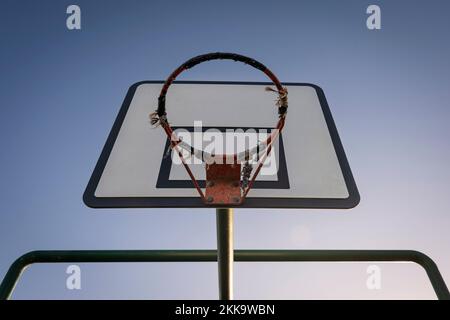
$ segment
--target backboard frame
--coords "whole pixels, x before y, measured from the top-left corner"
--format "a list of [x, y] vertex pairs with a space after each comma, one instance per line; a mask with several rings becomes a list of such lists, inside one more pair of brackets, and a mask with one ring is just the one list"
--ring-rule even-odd
[[[135, 93], [138, 87], [143, 84], [163, 84], [164, 81], [157, 80], [153, 81], [149, 80], [135, 83], [129, 89], [108, 137], [83, 195], [83, 201], [88, 207], [95, 208], [212, 208], [203, 203], [199, 197], [96, 197], [95, 192], [110, 155]], [[319, 86], [308, 83], [282, 83], [286, 86], [308, 86], [314, 88], [317, 94], [339, 164], [349, 194], [347, 198], [269, 198], [251, 197], [251, 192], [243, 204], [229, 207], [246, 208], [327, 209], [347, 209], [355, 207], [360, 201], [359, 193], [334, 121], [323, 91]], [[243, 82], [221, 81], [176, 81], [173, 83], [186, 84], [255, 85], [271, 85], [271, 82]]]

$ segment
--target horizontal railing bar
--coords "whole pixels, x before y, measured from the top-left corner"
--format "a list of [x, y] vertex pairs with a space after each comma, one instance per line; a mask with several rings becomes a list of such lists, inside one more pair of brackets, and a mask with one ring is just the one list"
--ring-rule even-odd
[[[0, 287], [0, 299], [9, 299], [22, 272], [29, 265], [37, 263], [115, 263], [138, 262], [217, 262], [217, 252], [213, 250], [82, 250], [80, 251], [33, 251], [23, 255], [14, 262], [9, 269]], [[234, 250], [234, 260], [238, 262], [370, 262], [413, 262], [422, 266], [426, 272], [438, 298], [450, 300], [450, 293], [436, 265], [432, 259], [421, 252], [410, 250]]]

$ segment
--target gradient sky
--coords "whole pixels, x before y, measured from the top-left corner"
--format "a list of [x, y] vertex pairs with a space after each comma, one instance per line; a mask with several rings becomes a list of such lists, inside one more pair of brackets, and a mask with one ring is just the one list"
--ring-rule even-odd
[[[325, 92], [361, 195], [360, 206], [350, 210], [235, 210], [235, 246], [240, 249], [414, 249], [430, 255], [437, 263], [446, 281], [450, 284], [450, 147], [450, 89], [449, 1], [436, 1], [152, 1], [33, 1], [1, 0], [0, 5], [0, 109], [0, 203], [0, 278], [5, 274], [10, 264], [23, 253], [39, 249], [212, 249], [216, 247], [215, 215], [212, 209], [190, 210], [95, 210], [84, 207], [82, 195], [128, 87], [137, 81], [164, 79], [173, 68], [192, 56], [212, 51], [231, 51], [254, 57], [267, 65], [285, 82], [310, 82], [321, 86]], [[212, 263], [179, 264], [82, 265], [82, 291], [70, 291], [65, 288], [66, 265], [38, 265], [28, 268], [16, 289], [13, 298], [138, 298], [172, 298], [213, 299], [217, 297], [216, 265]], [[235, 298], [435, 298], [425, 274], [418, 266], [409, 264], [381, 264], [383, 289], [369, 292], [365, 285], [367, 264], [343, 264], [260, 263], [236, 265]], [[184, 76], [183, 80], [265, 80], [262, 75], [230, 62], [203, 65]], [[69, 4], [78, 4], [82, 11], [82, 31], [70, 31], [65, 27], [66, 9]], [[366, 7], [378, 3], [382, 13], [382, 30], [372, 32], [366, 28]]]

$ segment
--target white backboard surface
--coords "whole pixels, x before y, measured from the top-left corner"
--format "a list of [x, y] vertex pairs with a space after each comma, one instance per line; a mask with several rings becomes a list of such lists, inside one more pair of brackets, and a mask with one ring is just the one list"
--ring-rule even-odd
[[[309, 84], [285, 84], [288, 89], [289, 105], [285, 127], [269, 159], [245, 202], [239, 207], [256, 208], [351, 208], [359, 203], [359, 195], [324, 94], [319, 87]], [[150, 126], [148, 115], [154, 111], [163, 81], [146, 81], [135, 84], [130, 88], [84, 194], [84, 201], [88, 206], [97, 208], [140, 207], [205, 207], [185, 170], [176, 159], [177, 155], [168, 152], [168, 141], [163, 129]], [[204, 140], [230, 138], [229, 134], [238, 139], [246, 135], [255, 139], [276, 126], [277, 112], [274, 103], [276, 96], [264, 90], [268, 83], [219, 82], [185, 82], [174, 82], [167, 95], [167, 113], [170, 124], [186, 140], [194, 139], [193, 129], [201, 120], [203, 136], [202, 148], [206, 147]], [[204, 166], [197, 161], [190, 166], [198, 180], [204, 185]]]

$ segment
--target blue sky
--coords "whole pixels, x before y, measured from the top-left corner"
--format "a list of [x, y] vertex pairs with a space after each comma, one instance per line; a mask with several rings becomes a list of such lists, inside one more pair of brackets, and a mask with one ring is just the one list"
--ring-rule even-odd
[[[450, 197], [449, 101], [450, 101], [449, 1], [226, 1], [38, 1], [2, 0], [0, 14], [0, 94], [1, 98], [0, 137], [0, 199], [2, 206], [0, 217], [0, 277], [18, 256], [28, 251], [41, 249], [215, 249], [215, 215], [213, 210], [92, 210], [82, 204], [82, 194], [128, 87], [137, 81], [164, 79], [175, 66], [194, 55], [214, 51], [231, 51], [254, 57], [272, 68], [283, 82], [312, 82], [323, 87], [361, 194], [361, 204], [353, 210], [235, 210], [235, 245], [241, 249], [411, 249], [423, 251], [436, 261], [446, 281], [450, 283]], [[217, 294], [216, 265], [199, 264], [82, 265], [82, 291], [70, 291], [65, 288], [65, 265], [39, 265], [26, 270], [13, 298], [215, 298]], [[301, 265], [297, 264], [239, 264], [236, 268], [236, 298], [305, 298], [309, 297], [432, 298], [433, 294], [422, 270], [413, 265], [382, 265], [384, 287], [376, 292], [366, 290], [366, 264]], [[259, 73], [223, 62], [200, 67], [184, 76], [183, 80], [266, 80]], [[66, 7], [77, 3], [82, 9], [82, 31], [69, 31], [66, 27]], [[382, 14], [382, 30], [371, 31], [366, 28], [366, 9], [369, 4], [379, 4]], [[323, 293], [333, 287], [333, 295]]]

